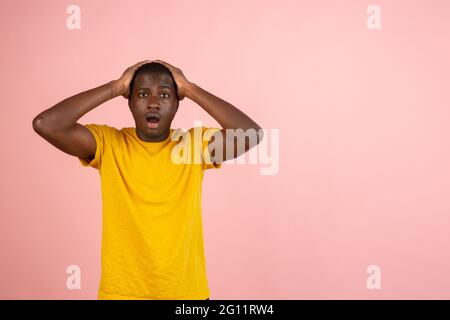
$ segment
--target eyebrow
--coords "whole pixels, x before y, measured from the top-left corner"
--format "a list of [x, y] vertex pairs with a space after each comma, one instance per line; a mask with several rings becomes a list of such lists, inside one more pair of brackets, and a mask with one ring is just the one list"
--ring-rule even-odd
[[[158, 88], [166, 88], [171, 89], [173, 90], [174, 88], [172, 86], [168, 85], [158, 85]], [[138, 88], [140, 89], [138, 90], [144, 89], [148, 89], [148, 87], [144, 87], [142, 86]]]

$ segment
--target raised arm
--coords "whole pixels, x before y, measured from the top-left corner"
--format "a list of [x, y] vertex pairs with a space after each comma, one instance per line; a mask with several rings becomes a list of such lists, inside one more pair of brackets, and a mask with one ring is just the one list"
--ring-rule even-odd
[[62, 151], [71, 155], [87, 159], [91, 159], [95, 156], [96, 146], [95, 138], [86, 126], [76, 123], [83, 115], [105, 102], [113, 98], [121, 95], [126, 98], [129, 96], [129, 85], [136, 70], [142, 65], [150, 61], [146, 60], [138, 63], [128, 68], [118, 80], [114, 80], [95, 88], [77, 94], [62, 101], [37, 115], [33, 120], [33, 129], [44, 139]]
[[[187, 97], [195, 102], [216, 120], [223, 128], [215, 134], [210, 143], [210, 145], [214, 143], [215, 139], [221, 138], [223, 145], [222, 155], [220, 157], [216, 156], [215, 151], [211, 152], [211, 158], [214, 162], [218, 163], [235, 158], [246, 152], [260, 142], [263, 137], [263, 132], [260, 126], [243, 112], [231, 104], [201, 88], [201, 87], [187, 80], [182, 71], [166, 62], [159, 60], [154, 61], [165, 65], [172, 73], [178, 88], [178, 93], [181, 99]], [[239, 128], [241, 132], [246, 131], [250, 134], [245, 135], [243, 140], [238, 138], [237, 134]], [[232, 129], [228, 132], [233, 134], [231, 135], [226, 133], [226, 129]], [[252, 139], [252, 131], [254, 134]], [[247, 141], [246, 136], [249, 138]]]

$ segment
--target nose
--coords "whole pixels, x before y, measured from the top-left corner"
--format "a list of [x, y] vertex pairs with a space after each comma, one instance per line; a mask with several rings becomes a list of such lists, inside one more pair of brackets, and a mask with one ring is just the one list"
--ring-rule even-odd
[[148, 110], [152, 110], [153, 109], [157, 111], [161, 110], [160, 109], [160, 107], [158, 103], [150, 103], [147, 107]]

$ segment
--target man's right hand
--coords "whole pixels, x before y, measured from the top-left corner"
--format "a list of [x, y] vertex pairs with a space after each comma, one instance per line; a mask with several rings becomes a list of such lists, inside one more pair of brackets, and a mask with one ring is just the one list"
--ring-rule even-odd
[[150, 60], [144, 60], [132, 66], [128, 67], [119, 79], [115, 82], [118, 91], [117, 92], [118, 95], [122, 95], [125, 99], [128, 99], [130, 92], [130, 85], [136, 70], [143, 65], [152, 61]]

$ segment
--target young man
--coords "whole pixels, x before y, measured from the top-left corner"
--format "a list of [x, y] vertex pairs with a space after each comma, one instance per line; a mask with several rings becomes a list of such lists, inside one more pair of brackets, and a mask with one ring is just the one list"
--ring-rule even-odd
[[[201, 195], [204, 170], [211, 168], [220, 168], [223, 161], [237, 157], [256, 145], [262, 138], [262, 129], [254, 121], [232, 105], [204, 90], [194, 83], [187, 80], [181, 70], [161, 60], [150, 61], [146, 60], [129, 67], [119, 79], [68, 98], [39, 114], [33, 121], [33, 129], [47, 141], [59, 149], [78, 158], [83, 166], [89, 166], [98, 170], [101, 178], [103, 207], [102, 266], [101, 280], [98, 295], [98, 299], [207, 299], [210, 295], [207, 281], [201, 213]], [[111, 126], [94, 124], [82, 125], [77, 122], [83, 115], [108, 100], [121, 95], [126, 98], [135, 122], [135, 127], [117, 129]], [[180, 129], [171, 129], [171, 123], [178, 109], [179, 103], [185, 97], [193, 100], [219, 122], [223, 129], [200, 127], [184, 132]], [[257, 139], [239, 140], [224, 129], [258, 129]]]

